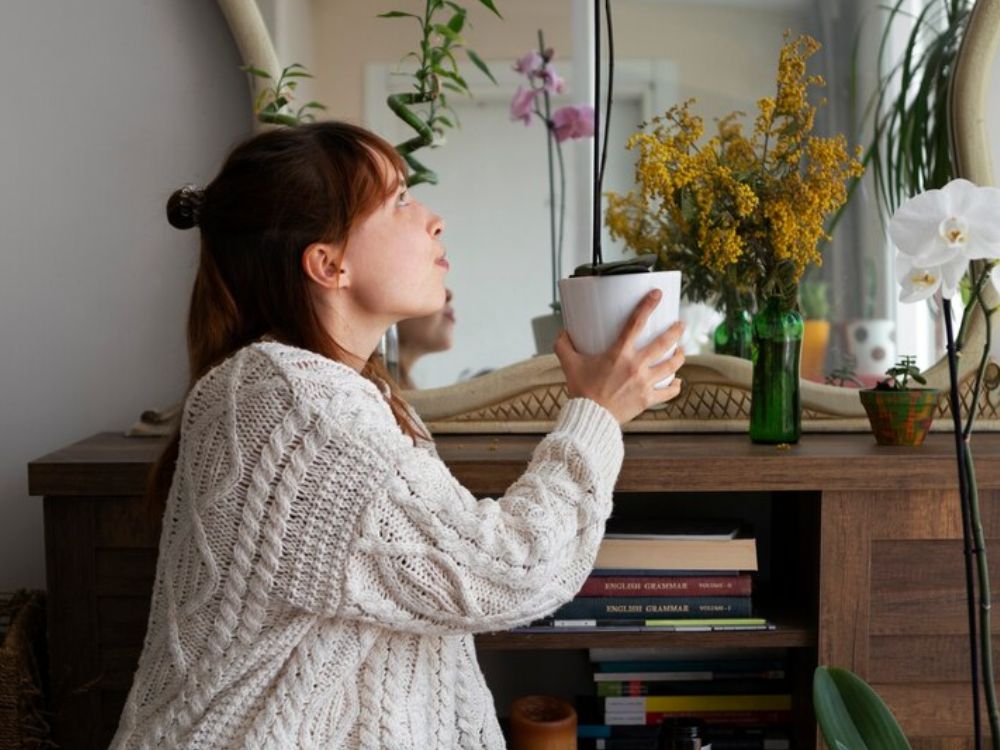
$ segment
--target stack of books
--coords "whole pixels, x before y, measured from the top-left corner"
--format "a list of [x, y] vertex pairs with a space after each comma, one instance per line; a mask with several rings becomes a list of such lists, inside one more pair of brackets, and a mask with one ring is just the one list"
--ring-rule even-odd
[[594, 569], [575, 598], [554, 612], [552, 616], [533, 624], [533, 628], [608, 630], [667, 630], [696, 631], [773, 629], [773, 625], [753, 613], [751, 572], [758, 570], [755, 539], [740, 534], [739, 523], [720, 521], [690, 522], [643, 521], [637, 522], [611, 522], [600, 547]]
[[[697, 719], [703, 726], [703, 744], [711, 743], [713, 750], [789, 750], [788, 730], [792, 706], [784, 658], [763, 655], [681, 660], [660, 655], [639, 659], [616, 659], [612, 649], [593, 649], [595, 695], [577, 697], [579, 749], [609, 750], [654, 750], [661, 733], [661, 724], [680, 717]], [[594, 652], [613, 652], [602, 658]]]

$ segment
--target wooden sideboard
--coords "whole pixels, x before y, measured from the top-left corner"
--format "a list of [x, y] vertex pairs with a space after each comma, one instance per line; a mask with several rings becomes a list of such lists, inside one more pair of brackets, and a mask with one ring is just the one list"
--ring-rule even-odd
[[[744, 516], [757, 527], [762, 566], [754, 599], [759, 611], [779, 626], [769, 632], [669, 633], [489, 634], [476, 640], [502, 713], [504, 691], [549, 689], [540, 670], [518, 667], [530, 651], [530, 664], [573, 652], [583, 663], [588, 646], [691, 648], [786, 649], [790, 660], [796, 722], [793, 748], [813, 748], [817, 740], [811, 705], [811, 676], [816, 663], [848, 667], [870, 681], [892, 707], [916, 750], [972, 748], [960, 514], [952, 438], [934, 433], [920, 449], [877, 447], [869, 435], [806, 435], [799, 445], [784, 448], [752, 445], [744, 435], [627, 434], [624, 465], [616, 487], [616, 513]], [[163, 509], [148, 507], [140, 500], [146, 473], [164, 443], [159, 438], [127, 438], [108, 433], [88, 438], [28, 464], [30, 494], [44, 497], [50, 660], [55, 739], [63, 748], [105, 748], [114, 730], [142, 644]], [[452, 435], [437, 437], [438, 452], [457, 478], [478, 496], [500, 494], [524, 469], [539, 435]], [[984, 528], [1000, 559], [1000, 434], [985, 434], [974, 437]], [[991, 564], [997, 582], [1000, 566]]]

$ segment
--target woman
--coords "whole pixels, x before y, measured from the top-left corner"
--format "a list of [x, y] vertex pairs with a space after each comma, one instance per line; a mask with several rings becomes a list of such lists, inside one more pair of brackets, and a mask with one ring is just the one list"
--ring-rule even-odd
[[681, 334], [673, 329], [639, 352], [632, 345], [656, 301], [642, 303], [613, 352], [597, 357], [580, 356], [564, 332], [557, 345], [570, 396], [552, 433], [540, 442], [524, 475], [501, 499], [477, 500], [454, 479], [436, 454], [420, 419], [403, 401], [372, 354], [389, 324], [436, 311], [444, 305], [447, 264], [439, 242], [444, 222], [406, 193], [403, 164], [390, 145], [365, 130], [345, 124], [322, 123], [264, 133], [237, 147], [206, 189], [182, 188], [167, 203], [171, 224], [201, 229], [201, 255], [187, 322], [192, 381], [178, 435], [156, 470], [153, 487], [169, 486], [145, 645], [112, 748], [503, 748], [491, 697], [476, 662], [472, 634], [526, 624], [572, 598], [593, 565], [623, 454], [620, 424], [678, 393], [678, 385], [657, 392], [652, 385], [680, 367], [682, 355], [651, 367]]
[[396, 326], [397, 333], [399, 373], [398, 384], [404, 389], [416, 389], [411, 374], [414, 365], [418, 359], [426, 354], [446, 351], [453, 347], [455, 316], [451, 303], [453, 295], [450, 289], [445, 289], [445, 304], [441, 309], [428, 315], [401, 321]]

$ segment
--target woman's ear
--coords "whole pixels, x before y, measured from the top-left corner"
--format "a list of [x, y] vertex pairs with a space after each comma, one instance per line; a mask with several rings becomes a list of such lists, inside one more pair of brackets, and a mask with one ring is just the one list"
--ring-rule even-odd
[[349, 277], [343, 265], [343, 247], [325, 243], [317, 242], [309, 245], [303, 252], [301, 260], [303, 270], [308, 278], [320, 286], [330, 289], [339, 289], [349, 287]]

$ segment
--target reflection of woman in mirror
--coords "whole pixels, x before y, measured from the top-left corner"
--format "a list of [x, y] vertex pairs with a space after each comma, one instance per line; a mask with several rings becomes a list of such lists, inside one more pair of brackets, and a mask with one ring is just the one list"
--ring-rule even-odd
[[430, 315], [400, 321], [397, 325], [399, 376], [399, 385], [406, 390], [416, 388], [411, 378], [412, 367], [417, 359], [425, 354], [446, 351], [452, 347], [455, 321], [455, 315], [451, 302], [453, 295], [450, 289], [446, 289], [445, 306]]
[[191, 380], [179, 429], [151, 476], [151, 507], [165, 507], [156, 576], [144, 648], [112, 747], [324, 747], [504, 747], [492, 697], [477, 665], [472, 633], [522, 626], [551, 613], [578, 591], [593, 565], [623, 458], [622, 423], [679, 393], [679, 380], [659, 391], [653, 386], [681, 366], [683, 354], [657, 362], [682, 334], [677, 325], [640, 350], [634, 344], [657, 300], [643, 301], [611, 351], [594, 357], [578, 354], [564, 332], [556, 346], [570, 395], [549, 434], [541, 439], [523, 476], [498, 499], [478, 499], [457, 481], [438, 457], [426, 427], [373, 356], [389, 325], [440, 311], [446, 300], [442, 220], [406, 192], [404, 163], [387, 141], [352, 125], [324, 122], [267, 131], [237, 146], [208, 186], [178, 190], [167, 204], [172, 225], [200, 228], [200, 258], [187, 322]]

